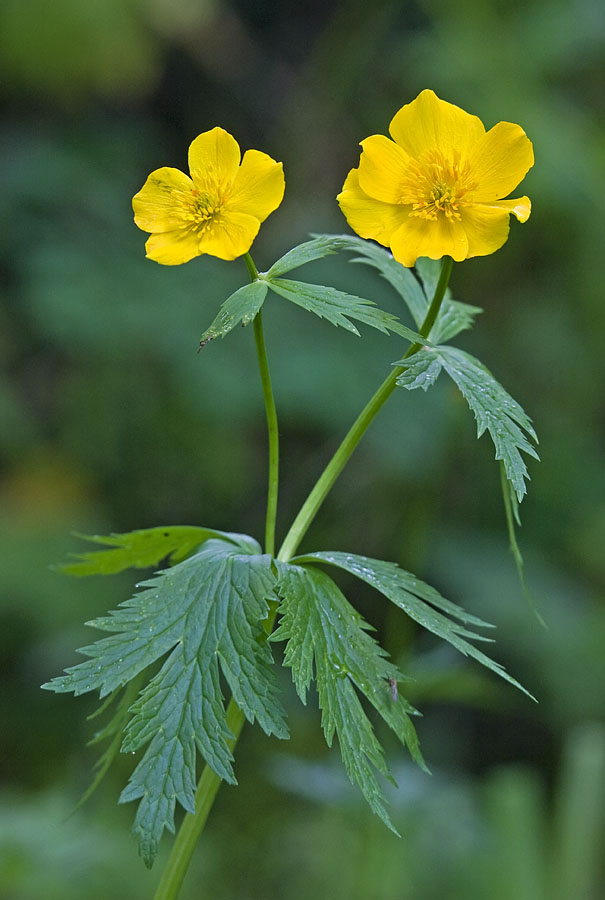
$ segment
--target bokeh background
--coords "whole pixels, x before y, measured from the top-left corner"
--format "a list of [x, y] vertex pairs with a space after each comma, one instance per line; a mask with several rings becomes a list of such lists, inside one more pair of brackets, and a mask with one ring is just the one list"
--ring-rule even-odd
[[[203, 258], [173, 269], [144, 260], [144, 235], [133, 226], [130, 200], [151, 170], [165, 164], [184, 168], [190, 139], [216, 124], [284, 162], [288, 187], [284, 203], [263, 227], [253, 253], [260, 269], [311, 232], [346, 231], [334, 198], [358, 154], [358, 140], [385, 129], [393, 113], [426, 86], [492, 124], [502, 119], [522, 123], [533, 140], [537, 162], [522, 188], [533, 198], [534, 213], [497, 255], [455, 267], [454, 296], [486, 309], [475, 331], [458, 342], [483, 360], [535, 419], [543, 462], [532, 464], [521, 535], [529, 585], [550, 628], [542, 630], [524, 601], [508, 548], [497, 470], [488, 438], [476, 441], [472, 417], [445, 378], [425, 396], [400, 392], [387, 406], [317, 518], [304, 547], [351, 550], [398, 561], [498, 627], [494, 655], [539, 698], [538, 706], [439, 644], [358, 584], [348, 592], [404, 669], [415, 677], [408, 696], [425, 713], [418, 730], [433, 776], [418, 772], [388, 737], [382, 734], [400, 788], [391, 794], [399, 841], [368, 812], [321, 737], [314, 699], [304, 710], [284, 676], [293, 740], [283, 745], [248, 727], [237, 750], [239, 789], [222, 789], [183, 892], [183, 900], [329, 897], [335, 900], [598, 900], [605, 895], [603, 831], [605, 656], [605, 497], [603, 457], [603, 306], [605, 22], [599, 0], [480, 0], [271, 3], [267, 0], [4, 0], [0, 7], [1, 186], [0, 425], [1, 481], [0, 662], [3, 684], [0, 741], [0, 895], [8, 900], [146, 900], [153, 893], [165, 856], [147, 873], [128, 832], [135, 809], [114, 804], [132, 763], [122, 757], [86, 807], [69, 815], [88, 782], [99, 748], [84, 748], [98, 724], [86, 720], [96, 703], [40, 692], [38, 685], [77, 659], [73, 650], [93, 637], [82, 623], [127, 598], [135, 578], [71, 580], [49, 568], [81, 547], [72, 532], [101, 533], [162, 524], [191, 523], [263, 534], [266, 434], [250, 329], [240, 329], [196, 354], [198, 338], [228, 293], [247, 280], [244, 265]], [[358, 339], [270, 296], [264, 318], [280, 417], [283, 459], [280, 529], [285, 529], [349, 423], [400, 351], [395, 339], [366, 332]], [[400, 313], [397, 298], [372, 273], [335, 256], [300, 271], [301, 277], [333, 283]]]

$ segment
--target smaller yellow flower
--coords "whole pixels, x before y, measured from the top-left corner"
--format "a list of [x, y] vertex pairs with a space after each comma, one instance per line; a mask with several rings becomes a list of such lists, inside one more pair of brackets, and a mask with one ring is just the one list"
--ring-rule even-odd
[[363, 140], [359, 168], [351, 170], [337, 199], [350, 227], [363, 238], [370, 238], [390, 248], [395, 258], [405, 266], [412, 267], [418, 257], [440, 258], [449, 255], [457, 261], [476, 256], [488, 255], [500, 248], [508, 238], [510, 213], [524, 223], [532, 212], [529, 197], [503, 200], [522, 180], [534, 162], [532, 145], [521, 126], [502, 121], [486, 132], [480, 119], [441, 99], [432, 90], [423, 90], [416, 99], [399, 110], [390, 123], [389, 130], [393, 140], [381, 135], [373, 135]]
[[152, 234], [146, 243], [146, 257], [166, 265], [178, 265], [204, 253], [226, 260], [233, 260], [249, 251], [263, 221], [281, 204], [285, 188], [283, 165], [264, 153], [256, 150], [247, 150], [242, 158], [238, 142], [224, 129], [216, 127], [195, 137], [189, 148], [190, 177], [176, 168], [164, 167], [151, 173], [143, 187], [133, 198], [134, 221], [139, 228]]

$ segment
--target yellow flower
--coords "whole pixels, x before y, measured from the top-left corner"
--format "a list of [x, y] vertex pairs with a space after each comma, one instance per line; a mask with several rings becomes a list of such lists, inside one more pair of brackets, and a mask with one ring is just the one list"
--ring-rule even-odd
[[238, 143], [228, 132], [218, 126], [195, 137], [189, 148], [190, 177], [175, 168], [163, 167], [151, 173], [143, 187], [133, 198], [134, 221], [139, 228], [152, 234], [146, 243], [146, 257], [166, 265], [174, 265], [186, 262], [199, 255], [209, 254], [229, 261], [245, 254], [250, 248], [262, 223], [281, 203], [285, 187], [283, 166], [264, 153], [256, 150], [247, 150], [242, 159]]
[[438, 259], [447, 255], [458, 261], [475, 256], [488, 255], [501, 247], [508, 238], [510, 213], [524, 223], [532, 212], [529, 198], [503, 200], [522, 180], [534, 162], [532, 144], [520, 126], [502, 121], [486, 132], [481, 120], [458, 107], [440, 99], [430, 90], [424, 90], [414, 101], [400, 109], [391, 121], [389, 130], [393, 140], [381, 135], [373, 135], [363, 141], [359, 168], [351, 170], [337, 199], [350, 227], [363, 238], [371, 238], [388, 247], [399, 262], [410, 268], [422, 256]]

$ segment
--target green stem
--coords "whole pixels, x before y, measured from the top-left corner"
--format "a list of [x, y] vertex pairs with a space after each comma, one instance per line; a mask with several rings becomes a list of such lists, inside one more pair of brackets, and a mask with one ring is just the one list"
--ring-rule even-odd
[[251, 282], [257, 281], [258, 277], [258, 271], [255, 265], [249, 252], [247, 252], [243, 257], [249, 273]]
[[[284, 540], [277, 557], [280, 561], [287, 561], [292, 557], [327, 495], [347, 463], [370, 424], [395, 389], [397, 379], [405, 370], [405, 366], [397, 366], [391, 372], [369, 401], [353, 424], [304, 503]], [[444, 256], [439, 280], [427, 314], [419, 332], [423, 338], [427, 338], [439, 312], [452, 270], [453, 260]], [[422, 343], [415, 343], [410, 346], [404, 357], [408, 359], [422, 348]]]
[[259, 311], [254, 319], [254, 331], [259, 368], [263, 392], [267, 424], [269, 445], [269, 464], [265, 535], [265, 552], [273, 556], [275, 549], [275, 537], [279, 476], [279, 438], [277, 416], [265, 346], [262, 319], [262, 310]]
[[[207, 764], [202, 773], [195, 796], [195, 814], [186, 813], [172, 848], [168, 862], [154, 896], [154, 900], [173, 900], [177, 897], [189, 865], [194, 849], [206, 822], [222, 780]], [[226, 716], [227, 725], [234, 737], [228, 741], [229, 748], [233, 750], [246, 718], [232, 698], [228, 705]]]
[[[254, 318], [254, 332], [258, 363], [263, 393], [268, 432], [269, 450], [269, 461], [268, 484], [265, 535], [265, 552], [274, 556], [279, 476], [279, 439], [277, 415], [265, 346], [261, 309]], [[245, 253], [244, 258], [252, 282], [258, 279], [258, 271], [249, 253]]]

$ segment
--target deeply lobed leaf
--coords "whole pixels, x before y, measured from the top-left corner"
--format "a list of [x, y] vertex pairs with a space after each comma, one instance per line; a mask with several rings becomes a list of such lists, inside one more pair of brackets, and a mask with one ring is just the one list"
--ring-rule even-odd
[[242, 287], [233, 293], [222, 305], [217, 316], [202, 336], [200, 342], [200, 349], [217, 337], [225, 337], [238, 323], [244, 326], [250, 323], [261, 309], [268, 290], [265, 282], [257, 280]]
[[372, 302], [330, 287], [277, 278], [267, 282], [270, 289], [284, 298], [319, 316], [326, 319], [334, 325], [343, 327], [354, 334], [360, 334], [350, 319], [356, 320], [387, 334], [391, 332], [397, 333], [412, 343], [423, 340], [418, 334], [405, 326], [393, 315], [380, 309]]
[[[375, 268], [395, 290], [404, 301], [417, 327], [420, 327], [425, 318], [440, 275], [440, 262], [424, 258], [419, 259], [414, 270], [405, 267], [395, 260], [390, 252], [374, 243], [354, 236], [331, 236], [340, 241], [339, 248], [360, 254], [351, 261], [364, 264]], [[480, 308], [453, 300], [448, 287], [438, 316], [429, 335], [430, 342], [437, 343], [448, 341], [461, 331], [472, 327], [476, 315], [481, 312]]]
[[244, 536], [232, 536], [238, 543], [210, 539], [199, 553], [144, 582], [141, 591], [110, 614], [89, 624], [113, 634], [79, 651], [90, 658], [44, 686], [52, 691], [78, 694], [98, 689], [103, 697], [128, 682], [153, 663], [168, 655], [157, 674], [148, 682], [131, 709], [121, 752], [132, 752], [148, 745], [121, 797], [122, 802], [141, 798], [135, 824], [145, 862], [151, 865], [164, 828], [172, 829], [176, 801], [192, 812], [194, 801], [197, 749], [219, 777], [234, 782], [220, 677], [222, 671], [236, 702], [251, 722], [257, 720], [266, 733], [285, 738], [288, 734], [272, 664], [272, 656], [263, 625], [276, 581], [270, 557], [261, 553], [258, 543]]
[[124, 728], [128, 720], [129, 709], [136, 696], [139, 685], [138, 678], [128, 683], [123, 691], [117, 690], [106, 699], [99, 709], [87, 718], [92, 719], [102, 714], [105, 710], [115, 699], [119, 695], [114, 714], [108, 723], [94, 735], [86, 746], [92, 746], [108, 740], [107, 746], [94, 766], [95, 773], [92, 781], [74, 808], [74, 812], [82, 806], [94, 793], [106, 775], [120, 750]]
[[348, 602], [338, 587], [325, 573], [311, 565], [279, 564], [280, 624], [270, 640], [287, 640], [284, 663], [292, 669], [292, 676], [300, 697], [305, 702], [314, 669], [325, 737], [329, 746], [336, 732], [345, 768], [351, 781], [358, 784], [372, 809], [392, 828], [381, 787], [373, 769], [388, 777], [388, 771], [380, 745], [360, 702], [355, 687], [370, 701], [420, 765], [424, 766], [415, 731], [409, 717], [415, 712], [399, 693], [394, 696], [393, 686], [405, 678], [385, 657], [386, 653], [367, 632], [370, 627]]
[[310, 262], [337, 253], [344, 245], [343, 236], [333, 235], [320, 235], [293, 248], [274, 263], [264, 275], [265, 278], [270, 280], [281, 276], [292, 270]]
[[77, 576], [116, 574], [128, 568], [145, 568], [156, 567], [166, 557], [171, 565], [180, 561], [201, 544], [210, 538], [217, 538], [237, 542], [237, 536], [206, 528], [195, 526], [165, 526], [123, 533], [113, 533], [108, 536], [90, 535], [77, 535], [85, 540], [112, 548], [73, 555], [76, 560], [59, 566], [58, 570], [66, 574]]
[[351, 573], [377, 590], [403, 610], [413, 619], [435, 635], [448, 642], [463, 654], [471, 657], [527, 694], [526, 690], [498, 663], [476, 648], [469, 640], [488, 640], [482, 636], [468, 630], [462, 623], [483, 627], [492, 627], [488, 624], [466, 612], [463, 608], [441, 596], [436, 590], [396, 564], [347, 553], [326, 551], [311, 553], [295, 559], [297, 563], [321, 563], [337, 567]]
[[442, 345], [423, 349], [407, 360], [402, 360], [397, 364], [405, 367], [405, 371], [399, 377], [396, 383], [409, 389], [422, 387], [426, 390], [436, 379], [443, 368], [456, 384], [476, 417], [478, 438], [487, 430], [495, 446], [495, 458], [503, 462], [506, 475], [520, 503], [526, 492], [525, 480], [530, 477], [520, 451], [538, 459], [538, 454], [528, 437], [537, 442], [537, 437], [531, 421], [523, 409], [496, 380], [486, 367], [478, 360], [469, 354], [457, 348]]

